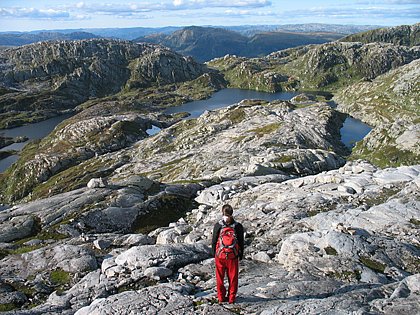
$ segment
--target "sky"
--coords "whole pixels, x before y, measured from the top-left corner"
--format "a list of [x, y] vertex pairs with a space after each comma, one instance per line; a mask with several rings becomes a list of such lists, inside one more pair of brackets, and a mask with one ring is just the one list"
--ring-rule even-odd
[[314, 23], [357, 25], [370, 25], [393, 26], [420, 23], [420, 0], [358, 0], [354, 1], [342, 0], [209, 0], [143, 0], [139, 1], [131, 0], [107, 0], [103, 1], [63, 0], [0, 0], [0, 31], [25, 31], [55, 29], [151, 27], [202, 25], [224, 26], [241, 25], [268, 25]]

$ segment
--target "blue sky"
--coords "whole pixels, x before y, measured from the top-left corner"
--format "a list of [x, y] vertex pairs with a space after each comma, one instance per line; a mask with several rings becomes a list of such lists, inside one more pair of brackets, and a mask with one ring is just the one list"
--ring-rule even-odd
[[202, 25], [226, 25], [271, 24], [322, 23], [337, 24], [376, 25], [390, 26], [406, 24], [412, 24], [420, 22], [420, 0], [375, 0], [371, 1], [363, 0], [350, 1], [344, 0], [228, 0], [144, 0], [140, 1], [130, 0], [121, 1], [117, 0], [94, 1], [72, 0], [0, 0], [0, 31], [25, 31], [47, 29], [123, 27], [150, 27], [173, 26]]

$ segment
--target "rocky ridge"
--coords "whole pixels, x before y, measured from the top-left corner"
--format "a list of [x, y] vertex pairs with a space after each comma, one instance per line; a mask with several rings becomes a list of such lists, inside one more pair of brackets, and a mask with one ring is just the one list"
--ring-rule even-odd
[[158, 135], [136, 144], [131, 152], [132, 160], [125, 166], [116, 171], [116, 177], [120, 178], [132, 173], [140, 174], [156, 180], [167, 182], [202, 180], [237, 179], [243, 176], [274, 174], [311, 174], [336, 167], [345, 162], [340, 155], [347, 152], [339, 139], [339, 130], [345, 117], [333, 110], [325, 102], [305, 108], [296, 109], [288, 102], [275, 101], [270, 103], [262, 101], [244, 101], [221, 110], [206, 112], [197, 119], [182, 121], [161, 131]]
[[408, 63], [420, 57], [420, 52], [418, 46], [411, 47], [401, 46], [385, 43], [371, 43], [367, 44], [342, 42], [334, 42], [320, 45], [309, 45], [294, 49], [289, 49], [273, 53], [265, 57], [248, 59], [243, 57], [229, 56], [213, 60], [207, 63], [211, 67], [215, 68], [222, 72], [231, 87], [235, 87], [272, 92], [284, 90], [322, 90], [333, 91], [363, 79], [372, 79], [391, 70]]
[[207, 72], [206, 67], [195, 62], [191, 59], [177, 54], [164, 47], [150, 44], [136, 44], [126, 41], [98, 39], [91, 40], [43, 42], [12, 49], [6, 49], [0, 53], [0, 83], [4, 91], [0, 95], [1, 119], [1, 128], [10, 127], [24, 123], [28, 115], [37, 116], [39, 120], [52, 114], [71, 109], [91, 98], [100, 97], [117, 93], [123, 89], [142, 88], [192, 80]]
[[371, 30], [364, 32], [350, 35], [340, 39], [340, 41], [369, 43], [374, 42], [383, 42], [392, 43], [397, 45], [412, 46], [416, 46], [420, 45], [420, 23], [412, 25], [405, 25], [387, 28], [383, 28], [379, 29]]
[[[109, 176], [116, 170], [116, 178], [138, 174], [165, 182], [204, 180], [220, 180], [219, 177], [232, 179], [247, 175], [261, 175], [273, 173], [284, 174], [309, 174], [334, 168], [345, 162], [340, 156], [348, 153], [339, 139], [339, 129], [345, 117], [329, 108], [325, 103], [301, 109], [295, 109], [290, 103], [284, 102], [267, 103], [259, 101], [250, 101], [220, 111], [210, 112], [195, 120], [185, 120], [163, 130], [155, 137], [142, 141], [138, 141], [148, 137], [145, 131], [153, 125], [165, 127], [171, 124], [171, 120], [161, 120], [155, 115], [142, 115], [136, 114], [114, 115], [98, 118], [82, 113], [65, 122], [46, 138], [25, 149], [20, 161], [7, 170], [3, 178], [2, 199], [8, 203], [16, 201], [28, 196], [33, 199], [48, 196], [78, 188], [86, 184], [92, 177]], [[219, 158], [214, 160], [213, 148], [217, 142]]]

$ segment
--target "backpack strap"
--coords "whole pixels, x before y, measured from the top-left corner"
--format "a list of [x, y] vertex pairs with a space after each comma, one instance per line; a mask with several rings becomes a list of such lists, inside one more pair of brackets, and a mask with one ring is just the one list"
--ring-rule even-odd
[[225, 227], [230, 227], [235, 228], [237, 224], [237, 223], [235, 220], [231, 225], [227, 225], [226, 222], [225, 222], [222, 220], [220, 220], [219, 223], [221, 225], [221, 229], [223, 229]]

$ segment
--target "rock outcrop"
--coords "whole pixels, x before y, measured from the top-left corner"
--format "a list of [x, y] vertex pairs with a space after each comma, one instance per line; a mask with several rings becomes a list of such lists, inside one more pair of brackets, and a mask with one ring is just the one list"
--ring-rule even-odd
[[[419, 312], [419, 260], [418, 218], [420, 214], [419, 193], [420, 166], [380, 169], [366, 162], [358, 161], [348, 163], [339, 169], [282, 181], [274, 176], [261, 176], [240, 187], [238, 182], [222, 182], [219, 189], [230, 188], [223, 201], [216, 198], [212, 204], [203, 204], [188, 213], [186, 217], [150, 232], [147, 236], [143, 234], [86, 233], [76, 237], [69, 237], [27, 253], [8, 255], [0, 261], [2, 279], [7, 278], [12, 285], [7, 292], [9, 298], [17, 306], [27, 303], [25, 299], [37, 297], [40, 304], [30, 310], [21, 310], [19, 314], [101, 314], [105, 313], [128, 314], [139, 312], [157, 314], [163, 311], [196, 314], [230, 313], [259, 314], [295, 313], [316, 314], [333, 310], [337, 312], [374, 312], [380, 314], [389, 314], [395, 312]], [[209, 258], [209, 245], [213, 224], [220, 218], [220, 206], [227, 201], [235, 207], [235, 218], [244, 224], [246, 245], [245, 256], [241, 263], [239, 294], [234, 308], [216, 303], [213, 259]], [[46, 209], [31, 213], [38, 215], [56, 207], [52, 198], [6, 210], [9, 216], [18, 216], [44, 205]], [[57, 275], [67, 275], [65, 284], [60, 284], [61, 294], [51, 292], [57, 285], [53, 281]], [[16, 290], [20, 278], [26, 279], [22, 285], [38, 293], [23, 295]], [[201, 192], [197, 200], [201, 202], [203, 195], [213, 196], [214, 187], [209, 187]], [[64, 200], [77, 192], [73, 192], [53, 198]], [[27, 275], [38, 273], [34, 280]]]
[[153, 179], [166, 182], [189, 181], [217, 181], [231, 179], [238, 179], [244, 176], [256, 176], [272, 174], [295, 175], [311, 174], [339, 167], [345, 162], [339, 154], [345, 154], [346, 150], [339, 139], [339, 130], [345, 117], [333, 110], [325, 103], [316, 104], [307, 108], [295, 109], [290, 103], [277, 101], [269, 103], [257, 101], [246, 101], [224, 109], [208, 112], [193, 120], [185, 120], [163, 130], [155, 136], [138, 143], [131, 152], [132, 160], [116, 171], [118, 178], [133, 173], [140, 173]]
[[266, 57], [249, 59], [241, 57], [229, 56], [213, 60], [207, 64], [221, 71], [231, 86], [247, 89], [252, 89], [271, 92], [286, 90], [325, 89], [331, 91], [344, 87], [363, 78], [372, 79], [391, 70], [408, 63], [420, 57], [420, 51], [418, 46], [410, 47], [384, 43], [370, 43], [366, 44], [350, 42], [335, 42], [327, 44], [303, 46], [299, 48], [285, 50], [273, 53]]
[[[134, 114], [127, 115], [116, 115], [99, 118], [78, 119], [75, 117], [65, 122], [42, 141], [33, 143], [24, 148], [20, 161], [6, 171], [7, 176], [2, 180], [2, 186], [0, 190], [3, 195], [3, 199], [9, 203], [23, 198], [32, 193], [33, 189], [41, 183], [44, 183], [44, 188], [40, 191], [41, 195], [50, 194], [55, 191], [64, 192], [62, 188], [69, 183], [67, 190], [79, 188], [87, 183], [91, 178], [107, 176], [115, 168], [123, 164], [125, 160], [120, 153], [115, 160], [109, 158], [106, 153], [118, 151], [147, 136], [146, 131], [152, 123], [150, 119]], [[56, 179], [49, 184], [46, 183], [50, 178], [60, 173], [69, 179], [67, 183]], [[94, 164], [102, 166], [100, 170], [91, 169]], [[67, 169], [67, 175], [62, 173]], [[79, 179], [74, 178], [73, 172]]]
[[65, 110], [71, 109], [91, 98], [100, 97], [117, 93], [124, 89], [139, 87], [149, 87], [153, 85], [161, 85], [192, 80], [207, 72], [206, 67], [195, 62], [191, 59], [177, 54], [164, 47], [150, 44], [137, 44], [126, 41], [99, 39], [90, 40], [43, 42], [6, 50], [0, 52], [0, 85], [11, 92], [0, 96], [0, 103], [2, 107], [0, 128], [11, 127], [24, 123], [26, 116], [38, 116], [38, 119]]
[[348, 113], [375, 127], [373, 131], [361, 142], [354, 148], [353, 155], [357, 158], [365, 158], [380, 166], [405, 165], [416, 164], [420, 162], [419, 124], [418, 119], [420, 112], [418, 104], [420, 100], [419, 94], [420, 88], [418, 83], [420, 79], [420, 60], [418, 59], [408, 64], [382, 75], [371, 81], [360, 82], [350, 86], [333, 96], [339, 110]]
[[344, 37], [339, 41], [354, 42], [361, 42], [365, 43], [378, 42], [385, 42], [394, 44], [398, 45], [411, 46], [416, 46], [420, 45], [420, 23], [412, 25], [405, 25], [386, 28], [377, 29], [355, 34]]
[[[19, 200], [29, 195], [34, 199], [85, 186], [93, 177], [106, 177], [116, 172], [115, 178], [129, 177], [133, 174], [141, 174], [156, 180], [167, 182], [201, 180], [220, 181], [219, 177], [226, 179], [237, 179], [243, 175], [251, 176], [277, 173], [293, 175], [310, 174], [339, 167], [344, 161], [341, 156], [348, 153], [339, 138], [339, 130], [345, 116], [329, 108], [328, 104], [322, 103], [306, 108], [296, 109], [287, 102], [274, 102], [267, 104], [261, 101], [246, 101], [241, 104], [217, 111], [206, 113], [196, 120], [185, 120], [163, 130], [157, 135], [146, 140], [148, 136], [145, 132], [152, 124], [163, 126], [168, 125], [154, 117], [135, 114], [115, 115], [99, 118], [95, 118], [81, 114], [65, 122], [39, 143], [25, 148], [22, 159], [7, 171], [0, 191], [3, 195], [2, 199], [8, 203]], [[141, 139], [146, 139], [130, 148], [132, 144]]]

